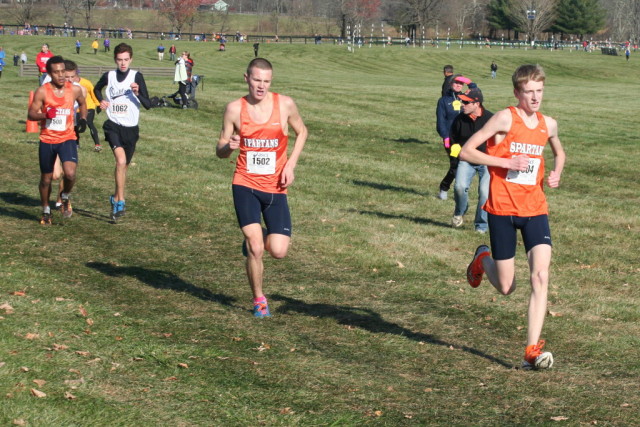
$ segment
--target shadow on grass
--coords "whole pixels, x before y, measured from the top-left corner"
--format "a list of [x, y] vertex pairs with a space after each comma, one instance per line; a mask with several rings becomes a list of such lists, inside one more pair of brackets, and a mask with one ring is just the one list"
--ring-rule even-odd
[[409, 194], [413, 194], [421, 196], [427, 196], [427, 193], [422, 193], [410, 188], [405, 187], [401, 187], [385, 184], [365, 181], [353, 180], [353, 184], [357, 186], [369, 187], [374, 189], [388, 191], [400, 192]]
[[404, 143], [429, 144], [429, 142], [414, 138], [397, 138], [392, 140], [395, 142]]
[[[286, 314], [290, 312], [295, 312], [321, 318], [334, 318], [339, 324], [356, 327], [375, 333], [384, 333], [398, 335], [419, 342], [442, 346], [448, 348], [452, 346], [457, 347], [430, 334], [412, 331], [406, 328], [384, 320], [379, 314], [371, 310], [367, 309], [316, 303], [309, 303], [277, 294], [269, 296], [272, 300], [284, 302], [277, 310], [278, 313]], [[510, 364], [496, 357], [467, 346], [461, 346], [461, 350], [476, 356], [481, 357], [509, 369], [514, 367]]]
[[[0, 198], [6, 203], [10, 205], [16, 205], [30, 207], [36, 207], [40, 206], [40, 202], [39, 198], [35, 198], [14, 192], [0, 192]], [[13, 217], [19, 219], [39, 221], [39, 216], [25, 212], [23, 210], [2, 206], [0, 209], [0, 216]]]
[[442, 221], [435, 221], [427, 218], [423, 218], [404, 215], [389, 214], [381, 212], [373, 211], [358, 210], [352, 209], [351, 212], [358, 213], [362, 215], [367, 215], [376, 216], [380, 218], [389, 219], [395, 219], [406, 220], [414, 222], [419, 224], [432, 225], [449, 228], [451, 227], [450, 223], [440, 222]]
[[176, 275], [168, 271], [152, 269], [134, 266], [117, 266], [109, 263], [95, 262], [87, 262], [86, 266], [94, 269], [108, 276], [112, 277], [131, 276], [150, 286], [159, 289], [167, 289], [175, 291], [188, 293], [203, 300], [217, 303], [223, 305], [237, 308], [233, 303], [236, 299], [226, 295], [212, 292], [207, 289], [199, 287], [185, 281]]
[[[40, 199], [23, 195], [15, 192], [2, 192], [0, 195], [0, 199], [1, 199], [8, 204], [30, 207], [40, 207]], [[4, 207], [0, 207], [0, 216], [7, 216], [14, 217], [18, 219], [34, 220], [39, 220], [39, 214], [33, 215], [17, 209], [8, 208]], [[107, 222], [111, 222], [111, 219], [109, 215], [103, 215], [90, 211], [74, 207], [73, 211], [74, 214], [98, 220], [103, 220]]]

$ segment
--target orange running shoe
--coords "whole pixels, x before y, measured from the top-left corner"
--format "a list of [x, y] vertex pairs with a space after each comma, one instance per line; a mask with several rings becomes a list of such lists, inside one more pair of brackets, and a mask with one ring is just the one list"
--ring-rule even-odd
[[47, 212], [44, 212], [40, 220], [40, 224], [43, 225], [51, 225], [52, 223], [51, 217], [51, 213]]
[[548, 352], [543, 352], [542, 350], [545, 344], [545, 340], [540, 340], [537, 344], [526, 346], [524, 360], [522, 363], [522, 367], [525, 369], [548, 369], [552, 367], [554, 361], [552, 353]]
[[61, 206], [62, 212], [62, 216], [65, 218], [69, 218], [72, 216], [73, 212], [72, 206], [69, 198], [67, 194], [67, 198], [62, 198], [62, 208]]
[[482, 264], [483, 258], [490, 255], [490, 250], [488, 246], [484, 245], [480, 245], [476, 250], [472, 261], [469, 265], [467, 269], [467, 279], [469, 284], [474, 288], [478, 287], [481, 283], [484, 272], [484, 268]]

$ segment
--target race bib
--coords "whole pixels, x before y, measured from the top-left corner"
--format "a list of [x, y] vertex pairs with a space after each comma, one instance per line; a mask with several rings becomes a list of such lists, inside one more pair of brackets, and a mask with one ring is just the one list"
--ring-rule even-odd
[[46, 122], [45, 127], [50, 130], [57, 131], [65, 131], [66, 129], [66, 122], [67, 116], [63, 115], [61, 115], [51, 119], [47, 119]]
[[541, 163], [541, 158], [530, 158], [527, 169], [525, 171], [521, 171], [509, 170], [506, 179], [509, 183], [510, 182], [523, 185], [536, 185], [536, 180]]
[[117, 117], [126, 117], [127, 115], [128, 109], [128, 105], [126, 104], [116, 104], [112, 103], [111, 105], [110, 103], [110, 108], [113, 115]]
[[276, 152], [258, 152], [248, 151], [247, 154], [247, 170], [249, 173], [261, 175], [270, 175], [275, 174], [276, 158]]
[[461, 107], [461, 102], [458, 100], [456, 100], [452, 102], [452, 106], [455, 112], [456, 111], [460, 111]]

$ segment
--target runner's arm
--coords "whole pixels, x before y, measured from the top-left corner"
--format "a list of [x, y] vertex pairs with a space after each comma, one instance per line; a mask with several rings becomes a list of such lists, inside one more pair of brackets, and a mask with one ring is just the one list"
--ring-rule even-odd
[[307, 139], [308, 131], [301, 117], [294, 101], [288, 97], [282, 97], [288, 113], [288, 124], [296, 134], [296, 137], [293, 149], [284, 167], [280, 180], [283, 187], [286, 188], [292, 184], [295, 179], [294, 170], [297, 164], [300, 155], [303, 149]]
[[239, 127], [236, 123], [240, 121], [240, 101], [235, 101], [230, 103], [226, 106], [223, 118], [223, 123], [218, 143], [216, 147], [216, 155], [220, 158], [228, 158], [234, 150], [238, 149], [240, 145], [240, 137], [238, 134], [234, 134]]
[[138, 93], [134, 92], [144, 108], [148, 110], [151, 108], [151, 104], [148, 92], [144, 78], [140, 72], [137, 72], [135, 78], [135, 82], [138, 86], [137, 88], [137, 92]]
[[40, 121], [46, 119], [46, 112], [41, 110], [44, 105], [45, 93], [41, 86], [35, 91], [34, 98], [28, 110], [28, 119], [34, 121]]
[[506, 109], [499, 112], [492, 116], [486, 124], [469, 138], [462, 148], [460, 155], [460, 159], [470, 163], [478, 164], [520, 171], [524, 171], [528, 166], [528, 156], [521, 155], [510, 158], [503, 158], [489, 155], [478, 150], [478, 147], [484, 142], [501, 134], [505, 134], [510, 130], [512, 122], [511, 114], [510, 110]]
[[94, 94], [97, 100], [98, 100], [99, 106], [102, 110], [106, 110], [109, 106], [109, 102], [102, 98], [102, 89], [107, 86], [108, 80], [108, 74], [104, 73], [94, 87]]
[[547, 181], [549, 188], [556, 188], [560, 185], [560, 180], [566, 159], [566, 155], [558, 136], [557, 122], [553, 119], [545, 116], [547, 127], [549, 134], [549, 143], [552, 149], [554, 156], [554, 169], [550, 171]]

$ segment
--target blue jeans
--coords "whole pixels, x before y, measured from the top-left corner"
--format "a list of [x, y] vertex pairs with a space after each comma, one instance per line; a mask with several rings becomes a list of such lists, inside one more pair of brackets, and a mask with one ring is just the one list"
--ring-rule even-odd
[[455, 179], [454, 192], [455, 207], [454, 212], [454, 216], [462, 216], [468, 211], [468, 193], [473, 177], [477, 174], [479, 178], [478, 191], [478, 201], [475, 218], [475, 229], [481, 231], [486, 231], [488, 227], [488, 222], [487, 213], [482, 208], [488, 197], [490, 177], [486, 165], [473, 165], [465, 161], [460, 160], [458, 166]]

